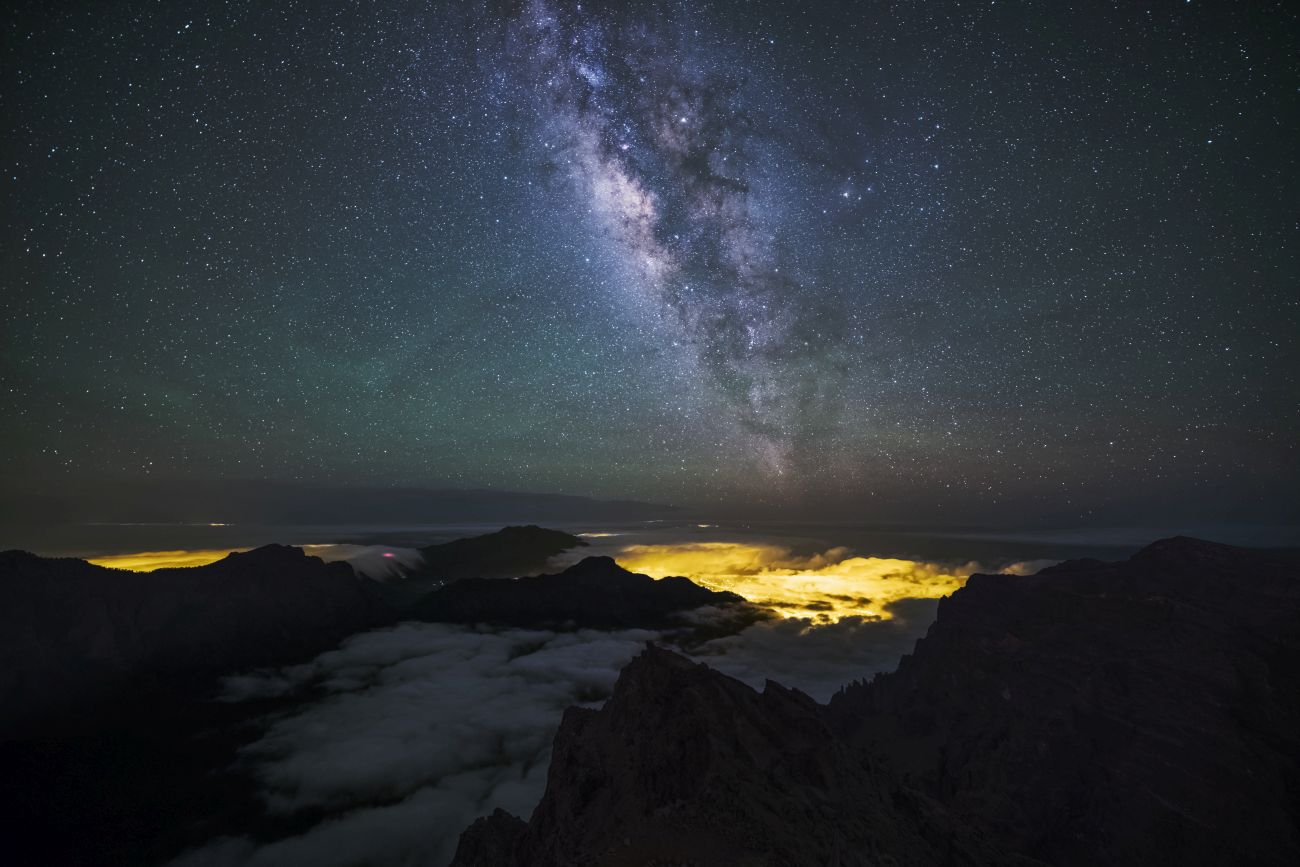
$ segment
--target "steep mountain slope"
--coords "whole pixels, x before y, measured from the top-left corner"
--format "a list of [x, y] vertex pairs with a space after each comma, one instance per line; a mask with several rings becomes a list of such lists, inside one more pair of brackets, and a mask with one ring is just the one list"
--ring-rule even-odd
[[827, 865], [985, 863], [997, 854], [950, 821], [942, 807], [891, 780], [868, 754], [834, 737], [818, 705], [805, 695], [769, 682], [762, 693], [668, 651], [651, 646], [624, 669], [613, 696], [600, 711], [570, 708], [557, 735], [546, 795], [527, 825], [501, 811], [473, 826], [463, 836], [454, 865], [523, 864], [545, 867], [574, 864], [629, 865], [646, 864]]
[[325, 563], [296, 548], [273, 545], [230, 556], [207, 566], [140, 573], [109, 569], [73, 559], [47, 559], [17, 550], [0, 554], [0, 706], [0, 738], [20, 736], [47, 723], [77, 725], [76, 711], [157, 691], [191, 690], [212, 676], [241, 667], [284, 664], [308, 659], [353, 633], [392, 621], [394, 614], [372, 593], [373, 582], [357, 577], [345, 563]]
[[977, 576], [940, 606], [937, 622], [896, 672], [846, 689], [831, 701], [828, 715], [846, 739], [874, 747], [907, 782], [941, 799], [963, 818], [993, 830], [1005, 844], [1054, 864], [1295, 863], [1300, 854], [1300, 575], [1295, 558], [1180, 538], [1160, 541], [1122, 563], [1068, 562], [1033, 576]]
[[1033, 576], [979, 575], [941, 605], [938, 621], [896, 672], [845, 688], [826, 708], [771, 683], [761, 695], [707, 668], [652, 648], [626, 668], [610, 701], [600, 711], [569, 710], [558, 734], [546, 794], [527, 824], [499, 812], [465, 832], [454, 865], [840, 864], [1290, 864], [1300, 862], [1300, 560], [1293, 554], [1252, 551], [1186, 539], [1158, 541], [1124, 563], [1070, 562]]

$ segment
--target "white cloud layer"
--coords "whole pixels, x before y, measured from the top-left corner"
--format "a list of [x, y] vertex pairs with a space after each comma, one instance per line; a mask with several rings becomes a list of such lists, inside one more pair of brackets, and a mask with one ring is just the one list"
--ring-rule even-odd
[[267, 812], [282, 815], [320, 809], [332, 817], [298, 836], [260, 846], [247, 839], [220, 839], [173, 862], [178, 867], [215, 867], [234, 864], [328, 867], [362, 864], [391, 865], [437, 865], [449, 862], [460, 831], [475, 818], [498, 806], [528, 816], [543, 791], [553, 735], [566, 706], [599, 704], [609, 695], [619, 671], [656, 633], [644, 631], [555, 633], [520, 629], [493, 633], [446, 625], [410, 623], [359, 635], [307, 665], [231, 678], [227, 683], [227, 701], [308, 691], [313, 700], [277, 721], [244, 753], [261, 783]]
[[841, 685], [895, 668], [901, 656], [911, 651], [917, 638], [923, 637], [934, 618], [938, 599], [906, 599], [889, 604], [886, 618], [847, 617], [828, 623], [801, 618], [790, 618], [762, 621], [735, 635], [719, 638], [691, 650], [691, 656], [760, 690], [767, 679], [802, 690], [824, 704]]
[[[404, 865], [442, 865], [451, 859], [459, 833], [474, 819], [498, 807], [527, 818], [543, 792], [553, 736], [566, 706], [598, 706], [610, 694], [620, 669], [650, 640], [671, 641], [672, 636], [642, 630], [557, 632], [538, 630], [493, 631], [441, 624], [407, 623], [354, 637], [308, 664], [228, 678], [225, 701], [301, 695], [296, 711], [269, 721], [263, 736], [243, 752], [260, 785], [265, 809], [272, 816], [325, 815], [325, 819], [299, 835], [264, 844], [245, 838], [217, 839], [175, 861], [173, 867]], [[689, 647], [691, 656], [758, 688], [769, 678], [825, 702], [842, 684], [894, 668], [933, 621], [939, 595], [957, 588], [977, 566], [860, 558], [841, 548], [801, 559], [782, 546], [728, 544], [624, 547], [622, 554], [650, 572], [665, 569], [785, 602], [784, 617], [758, 622], [742, 632]], [[683, 619], [703, 623], [724, 613], [701, 608]], [[1030, 572], [1032, 564], [1016, 564], [1005, 571]]]

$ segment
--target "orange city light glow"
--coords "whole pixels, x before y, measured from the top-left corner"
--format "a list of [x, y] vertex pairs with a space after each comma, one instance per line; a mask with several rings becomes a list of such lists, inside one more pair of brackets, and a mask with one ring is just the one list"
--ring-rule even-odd
[[87, 562], [106, 567], [141, 572], [148, 572], [164, 568], [192, 567], [205, 565], [222, 559], [231, 553], [247, 551], [248, 547], [232, 549], [183, 550], [140, 552], [89, 558]]
[[631, 545], [614, 556], [625, 569], [657, 577], [680, 574], [712, 589], [731, 591], [787, 617], [808, 618], [825, 623], [849, 617], [891, 618], [887, 605], [900, 599], [945, 597], [961, 587], [979, 567], [976, 563], [957, 565], [898, 559], [853, 556], [847, 548], [836, 548], [806, 557], [795, 556], [790, 549], [779, 545], [732, 542], [702, 542], [682, 544]]

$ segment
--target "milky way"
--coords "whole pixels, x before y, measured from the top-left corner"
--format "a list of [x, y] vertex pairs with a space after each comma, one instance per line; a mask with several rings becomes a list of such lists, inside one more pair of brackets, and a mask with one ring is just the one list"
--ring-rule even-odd
[[19, 3], [4, 58], [0, 411], [11, 468], [3, 483], [13, 518], [99, 518], [77, 504], [118, 499], [122, 491], [254, 483], [479, 488], [631, 498], [699, 507], [880, 520], [1123, 522], [1188, 515], [1274, 520], [1300, 484], [1296, 220], [1295, 5], [1194, 2], [1155, 6], [1030, 3], [497, 2], [477, 3], [129, 2], [81, 9]]
[[689, 19], [670, 21], [662, 15], [595, 15], [576, 4], [566, 7], [539, 1], [528, 4], [515, 21], [509, 55], [530, 59], [523, 67], [533, 87], [522, 87], [542, 109], [538, 122], [550, 159], [563, 166], [578, 195], [587, 198], [598, 226], [625, 257], [632, 292], [643, 294], [648, 314], [666, 314], [679, 329], [684, 349], [722, 396], [727, 412], [749, 433], [763, 468], [780, 475], [792, 467], [795, 434], [803, 418], [824, 419], [828, 368], [822, 363], [835, 320], [818, 318], [788, 260], [784, 274], [775, 246], [783, 227], [764, 210], [762, 179], [798, 156], [763, 135], [762, 118], [746, 105], [746, 73], [740, 63], [727, 64], [724, 51], [698, 52], [691, 45], [705, 41]]

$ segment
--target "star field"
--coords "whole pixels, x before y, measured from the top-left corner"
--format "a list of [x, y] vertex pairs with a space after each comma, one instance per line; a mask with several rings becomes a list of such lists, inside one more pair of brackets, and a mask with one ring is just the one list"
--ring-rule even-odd
[[1300, 293], [1296, 260], [1298, 20], [1288, 4], [1182, 3], [582, 3], [530, 0], [520, 3], [144, 3], [23, 6], [6, 20], [3, 75], [3, 340], [0, 375], [10, 494], [107, 488], [140, 478], [505, 488], [867, 517], [1159, 514], [1198, 503], [1229, 517], [1273, 514], [1290, 501], [1298, 479]]

